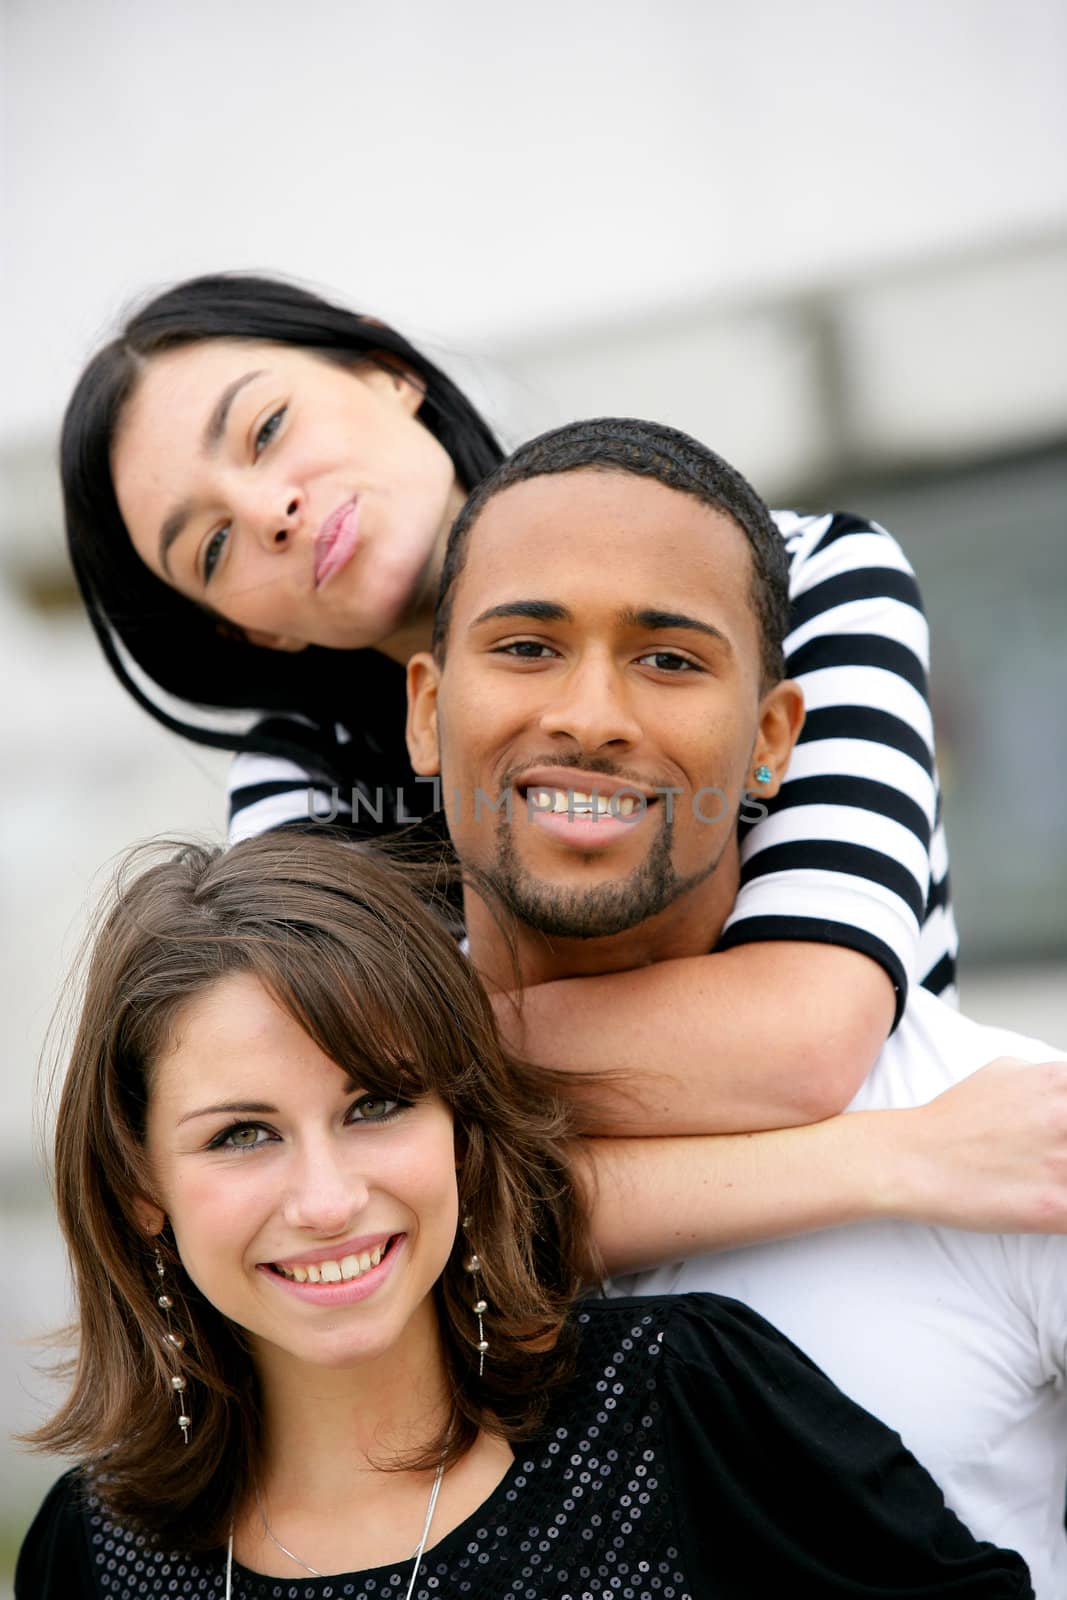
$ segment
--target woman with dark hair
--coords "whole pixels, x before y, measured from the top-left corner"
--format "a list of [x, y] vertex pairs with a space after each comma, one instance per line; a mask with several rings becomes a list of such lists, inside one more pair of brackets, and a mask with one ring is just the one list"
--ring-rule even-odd
[[[395, 331], [292, 285], [266, 278], [222, 275], [190, 280], [152, 299], [90, 363], [73, 393], [63, 427], [62, 468], [69, 542], [76, 575], [100, 642], [125, 687], [159, 720], [187, 737], [233, 749], [232, 837], [333, 816], [358, 836], [390, 830], [432, 809], [431, 787], [418, 787], [404, 748], [404, 660], [430, 641], [434, 596], [449, 523], [462, 500], [501, 458], [490, 431], [463, 393]], [[882, 529], [853, 517], [774, 514], [790, 560], [791, 621], [785, 670], [804, 687], [809, 718], [790, 772], [773, 800], [760, 801], [761, 775], [740, 817], [746, 826], [741, 893], [718, 949], [703, 960], [544, 986], [526, 997], [523, 1049], [540, 1060], [610, 1070], [624, 1062], [650, 1013], [672, 1018], [661, 1066], [674, 1067], [677, 1040], [692, 1041], [693, 1060], [721, 1089], [721, 1131], [752, 1130], [752, 1078], [764, 1080], [762, 1127], [795, 1126], [844, 1108], [899, 1017], [908, 982], [951, 990], [956, 949], [926, 686], [927, 631], [914, 578], [898, 546]], [[790, 993], [789, 1027], [780, 1027], [781, 993]]]
[[[192, 279], [150, 301], [86, 367], [67, 409], [61, 443], [61, 469], [69, 546], [75, 575], [100, 645], [124, 687], [159, 721], [188, 738], [213, 746], [295, 758], [315, 776], [343, 785], [405, 772], [402, 665], [412, 651], [389, 636], [430, 625], [435, 589], [434, 552], [467, 491], [503, 459], [489, 429], [453, 382], [392, 329], [280, 280], [234, 274]], [[182, 350], [209, 355], [214, 344], [236, 354], [267, 344], [270, 356], [292, 352], [317, 358], [302, 374], [321, 378], [325, 362], [347, 377], [350, 397], [365, 404], [352, 425], [375, 421], [386, 461], [360, 460], [379, 495], [377, 543], [386, 546], [398, 536], [397, 522], [417, 520], [417, 539], [393, 628], [385, 606], [341, 623], [345, 638], [290, 638], [242, 623], [240, 599], [216, 598], [226, 573], [215, 575], [228, 529], [212, 529], [211, 550], [184, 563], [177, 581], [170, 569], [186, 552], [180, 547], [157, 569], [131, 538], [116, 493], [114, 454], [132, 406], [150, 373]], [[156, 472], [174, 445], [173, 388], [166, 386], [163, 442], [143, 464]], [[270, 417], [249, 449], [257, 461], [281, 419]], [[308, 543], [307, 506], [274, 508], [285, 522], [303, 511], [302, 543]], [[261, 708], [309, 720], [256, 722]], [[213, 373], [193, 382], [214, 401]], [[373, 551], [375, 566], [396, 561], [389, 548]], [[334, 721], [349, 724], [345, 738], [329, 739]], [[228, 429], [241, 422], [230, 403]], [[262, 400], [254, 388], [242, 406]], [[335, 648], [355, 652], [339, 663]]]
[[543, 1600], [616, 1592], [641, 1600], [682, 1596], [1030, 1596], [1020, 1558], [973, 1541], [895, 1435], [847, 1401], [789, 1342], [738, 1303], [708, 1296], [572, 1304], [586, 1237], [567, 1164], [566, 1115], [548, 1074], [503, 1058], [489, 1003], [455, 941], [390, 867], [337, 841], [273, 835], [218, 853], [190, 848], [123, 884], [98, 933], [55, 1132], [55, 1192], [75, 1278], [78, 1344], [69, 1399], [34, 1441], [80, 1458], [50, 1493], [25, 1541], [15, 1577], [18, 1600], [181, 1595], [429, 1600], [442, 1595]]

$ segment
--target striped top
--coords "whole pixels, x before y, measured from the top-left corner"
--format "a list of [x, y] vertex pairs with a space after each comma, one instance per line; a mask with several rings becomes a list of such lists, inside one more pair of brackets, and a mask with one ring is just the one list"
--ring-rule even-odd
[[[950, 901], [947, 853], [928, 693], [929, 632], [914, 574], [896, 539], [876, 524], [847, 514], [773, 512], [790, 558], [790, 630], [785, 641], [786, 671], [802, 688], [808, 715], [784, 783], [762, 819], [744, 829], [740, 891], [719, 947], [765, 940], [815, 941], [856, 949], [879, 961], [895, 985], [898, 1019], [911, 981], [954, 1000], [958, 937]], [[431, 810], [432, 787], [417, 783], [403, 747], [404, 674], [398, 666], [385, 692], [396, 697], [395, 719], [374, 706], [377, 737], [336, 723], [327, 728], [301, 718], [267, 718], [255, 731], [290, 748], [289, 756], [241, 753], [231, 767], [229, 794], [231, 843], [274, 827], [332, 818], [362, 838], [389, 831]], [[392, 723], [396, 735], [384, 749], [382, 729]]]

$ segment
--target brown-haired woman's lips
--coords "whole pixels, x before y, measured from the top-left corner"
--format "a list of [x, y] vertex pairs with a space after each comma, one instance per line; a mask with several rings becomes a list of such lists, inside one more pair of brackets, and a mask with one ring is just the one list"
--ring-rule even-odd
[[380, 1230], [379, 1231], [316, 1247], [309, 1246], [291, 1254], [274, 1258], [271, 1264], [284, 1267], [299, 1264], [316, 1263], [353, 1253], [358, 1254], [370, 1252], [378, 1248], [384, 1249], [396, 1233]]

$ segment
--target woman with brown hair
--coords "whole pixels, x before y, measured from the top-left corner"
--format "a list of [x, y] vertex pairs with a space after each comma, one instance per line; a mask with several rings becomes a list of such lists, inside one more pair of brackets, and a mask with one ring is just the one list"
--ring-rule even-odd
[[638, 1600], [759, 1594], [1024, 1596], [1031, 1593], [1020, 1558], [972, 1541], [896, 1436], [848, 1402], [796, 1349], [745, 1307], [710, 1296], [573, 1304], [589, 1246], [569, 1168], [566, 1116], [546, 1074], [503, 1058], [488, 1001], [451, 935], [393, 870], [368, 851], [321, 838], [268, 835], [223, 853], [188, 848], [123, 885], [97, 936], [56, 1131], [56, 1191], [78, 1296], [78, 1347], [69, 1399], [33, 1441], [81, 1460], [48, 1495], [20, 1554], [15, 1593], [21, 1598], [190, 1595], [428, 1600], [454, 1595], [543, 1599], [622, 1593]]

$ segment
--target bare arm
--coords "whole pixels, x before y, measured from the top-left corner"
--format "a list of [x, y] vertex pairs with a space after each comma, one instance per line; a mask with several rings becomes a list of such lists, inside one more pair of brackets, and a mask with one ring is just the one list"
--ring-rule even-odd
[[866, 1219], [892, 1217], [982, 1231], [1067, 1232], [1067, 1060], [1033, 1064], [1002, 1057], [921, 1108], [850, 1113], [809, 1127], [746, 1135], [579, 1141], [575, 1168], [591, 1211], [593, 1239], [606, 1273], [636, 1270], [655, 1262]]
[[721, 953], [668, 961], [626, 972], [561, 980], [526, 990], [519, 1013], [505, 996], [496, 1012], [514, 1048], [544, 1065], [605, 1075], [600, 1083], [583, 1079], [574, 1092], [583, 1131], [602, 1136], [685, 1135], [787, 1128], [832, 1116], [848, 1104], [869, 1071], [893, 1024], [894, 990], [886, 973], [875, 961], [855, 951], [832, 945], [777, 942], [747, 944]]

